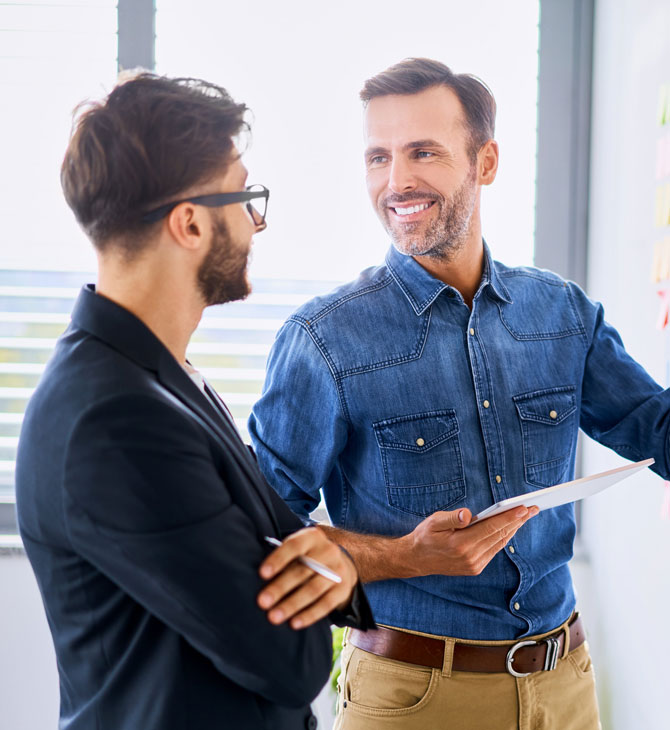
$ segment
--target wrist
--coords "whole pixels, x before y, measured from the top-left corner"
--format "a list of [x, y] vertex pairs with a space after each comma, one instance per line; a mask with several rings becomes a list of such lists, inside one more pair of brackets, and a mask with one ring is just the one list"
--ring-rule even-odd
[[419, 562], [417, 552], [417, 543], [412, 532], [406, 535], [395, 539], [394, 551], [398, 577], [405, 578], [417, 577], [422, 574], [416, 569]]

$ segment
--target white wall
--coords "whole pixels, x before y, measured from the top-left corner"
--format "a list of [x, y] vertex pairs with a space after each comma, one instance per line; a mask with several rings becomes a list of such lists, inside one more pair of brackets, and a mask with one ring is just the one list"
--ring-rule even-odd
[[[665, 387], [666, 334], [655, 329], [659, 300], [651, 280], [653, 244], [669, 231], [654, 228], [656, 139], [662, 134], [657, 122], [659, 86], [670, 81], [670, 3], [666, 0], [596, 0], [588, 294], [604, 303], [607, 320], [619, 329], [628, 350]], [[662, 480], [649, 472], [584, 502], [584, 541], [590, 557], [599, 617], [588, 626], [599, 661], [597, 673], [604, 701], [604, 725], [612, 730], [669, 730], [668, 697], [670, 634], [667, 630], [670, 601], [670, 521], [661, 517], [664, 489]], [[584, 447], [584, 473], [592, 473], [624, 463], [618, 456], [590, 441]]]
[[4, 730], [45, 730], [56, 729], [58, 722], [58, 681], [56, 663], [52, 642], [37, 585], [26, 556], [0, 550], [0, 727]]

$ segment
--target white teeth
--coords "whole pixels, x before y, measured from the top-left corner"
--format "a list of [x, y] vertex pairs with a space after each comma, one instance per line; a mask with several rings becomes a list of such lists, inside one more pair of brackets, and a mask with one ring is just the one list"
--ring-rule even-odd
[[417, 205], [411, 207], [405, 208], [400, 208], [398, 207], [394, 208], [396, 214], [401, 215], [408, 215], [424, 210], [429, 207], [429, 203]]

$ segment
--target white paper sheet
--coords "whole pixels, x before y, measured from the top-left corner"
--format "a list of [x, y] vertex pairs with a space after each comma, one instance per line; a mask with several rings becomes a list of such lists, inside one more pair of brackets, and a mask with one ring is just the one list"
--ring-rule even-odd
[[547, 509], [582, 499], [597, 493], [609, 487], [654, 463], [654, 459], [647, 459], [642, 461], [626, 465], [604, 472], [528, 493], [499, 502], [484, 510], [475, 516], [472, 521], [485, 519], [522, 505], [527, 507], [536, 506], [541, 510]]

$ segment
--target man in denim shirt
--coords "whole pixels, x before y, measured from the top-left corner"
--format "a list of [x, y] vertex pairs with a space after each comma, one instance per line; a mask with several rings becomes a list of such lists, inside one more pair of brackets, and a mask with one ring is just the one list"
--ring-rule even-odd
[[472, 76], [456, 75], [437, 61], [408, 59], [367, 81], [361, 95], [366, 105], [367, 182], [371, 200], [393, 243], [384, 265], [364, 271], [357, 280], [300, 308], [282, 327], [270, 356], [264, 392], [250, 419], [249, 426], [263, 474], [298, 514], [307, 515], [318, 505], [322, 489], [333, 525], [330, 533], [351, 553], [364, 581], [380, 631], [350, 632], [343, 652], [337, 727], [342, 729], [455, 727], [459, 730], [525, 728], [592, 730], [599, 727], [593, 674], [568, 568], [576, 530], [572, 504], [539, 513], [524, 508], [470, 526], [471, 516], [497, 501], [573, 478], [578, 428], [631, 460], [655, 457], [655, 470], [668, 479], [668, 396], [626, 352], [616, 331], [605, 322], [601, 306], [591, 301], [578, 286], [544, 270], [508, 267], [493, 261], [481, 234], [480, 191], [495, 179], [499, 151], [494, 139], [495, 102], [486, 86]]

